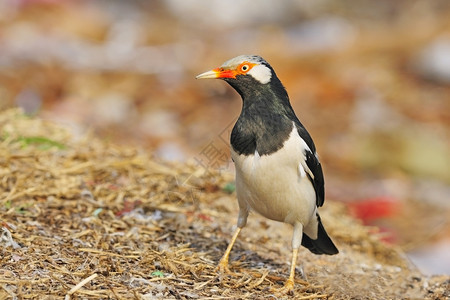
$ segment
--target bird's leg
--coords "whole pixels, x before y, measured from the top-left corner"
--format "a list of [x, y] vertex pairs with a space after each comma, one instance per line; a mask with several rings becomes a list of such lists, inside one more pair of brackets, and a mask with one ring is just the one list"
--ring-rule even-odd
[[292, 258], [290, 270], [290, 274], [283, 287], [279, 290], [276, 291], [287, 294], [288, 294], [293, 292], [295, 284], [295, 272], [298, 254], [299, 248], [300, 247], [303, 235], [303, 225], [300, 223], [295, 223], [294, 226], [292, 245], [293, 250], [292, 253]]
[[294, 248], [292, 252], [292, 259], [291, 264], [290, 273], [289, 277], [285, 283], [284, 287], [282, 288], [287, 292], [293, 291], [295, 282], [294, 280], [295, 278], [295, 273], [296, 265], [298, 254], [299, 249], [298, 248]]
[[228, 267], [229, 256], [232, 248], [242, 228], [238, 227], [237, 227], [229, 244], [217, 267], [216, 270], [221, 272], [224, 273], [230, 273], [230, 271]]
[[237, 225], [237, 227], [229, 244], [224, 254], [215, 270], [224, 273], [231, 273], [228, 267], [229, 256], [233, 246], [242, 228], [246, 225], [249, 212], [249, 210], [246, 204], [239, 203], [240, 208], [239, 213]]

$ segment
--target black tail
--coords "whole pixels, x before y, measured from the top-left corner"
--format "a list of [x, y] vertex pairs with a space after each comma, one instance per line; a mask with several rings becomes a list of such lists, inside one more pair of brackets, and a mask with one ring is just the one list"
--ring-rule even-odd
[[339, 253], [338, 249], [336, 247], [328, 235], [324, 228], [320, 219], [319, 215], [317, 213], [318, 225], [318, 237], [314, 240], [309, 237], [304, 233], [302, 239], [302, 245], [308, 249], [315, 254], [322, 254], [333, 255]]

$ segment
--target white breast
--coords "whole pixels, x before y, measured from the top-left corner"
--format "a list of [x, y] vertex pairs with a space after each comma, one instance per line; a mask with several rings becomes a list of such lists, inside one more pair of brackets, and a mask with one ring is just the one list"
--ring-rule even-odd
[[252, 155], [247, 156], [238, 154], [232, 150], [232, 157], [236, 166], [236, 185], [238, 201], [242, 204], [248, 204], [251, 208], [267, 218], [274, 220], [292, 224], [299, 222], [306, 226], [314, 214], [316, 207], [316, 198], [314, 188], [306, 174], [309, 170], [305, 162], [305, 156], [304, 151], [307, 146], [298, 134], [296, 127], [294, 125], [293, 129], [288, 139], [280, 150], [269, 155], [260, 156], [258, 152]]

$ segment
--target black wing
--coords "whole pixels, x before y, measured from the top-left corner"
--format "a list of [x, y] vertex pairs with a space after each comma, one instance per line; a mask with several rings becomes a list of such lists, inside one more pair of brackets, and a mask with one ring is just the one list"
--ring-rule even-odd
[[319, 208], [323, 205], [325, 197], [324, 186], [324, 179], [321, 164], [316, 154], [315, 144], [307, 131], [299, 121], [296, 125], [298, 132], [299, 136], [305, 141], [309, 148], [309, 150], [305, 149], [306, 164], [308, 167], [310, 172], [306, 171], [309, 179], [312, 183], [314, 187], [316, 194], [316, 204]]
[[320, 162], [316, 156], [316, 155], [311, 152], [307, 150], [306, 151], [306, 163], [310, 170], [314, 176], [314, 178], [310, 178], [312, 177], [307, 173], [309, 178], [313, 184], [316, 194], [316, 205], [319, 207], [323, 205], [324, 201], [324, 182], [323, 173]]

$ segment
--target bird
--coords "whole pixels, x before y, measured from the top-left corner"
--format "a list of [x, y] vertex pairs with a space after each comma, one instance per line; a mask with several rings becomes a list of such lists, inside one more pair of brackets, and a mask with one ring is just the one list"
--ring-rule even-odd
[[196, 76], [197, 79], [222, 79], [235, 89], [242, 99], [242, 107], [241, 112], [232, 130], [230, 139], [231, 149], [231, 157], [235, 165], [236, 192], [239, 208], [237, 227], [226, 250], [217, 267], [220, 272], [230, 272], [228, 267], [230, 252], [241, 231], [245, 226], [250, 212], [254, 211], [271, 220], [287, 223], [293, 225], [292, 246], [292, 258], [289, 276], [282, 289], [288, 293], [292, 293], [294, 289], [295, 269], [300, 246], [304, 246], [315, 254], [335, 255], [339, 252], [323, 226], [318, 210], [324, 203], [325, 198], [323, 170], [313, 140], [308, 132], [296, 115], [292, 107], [286, 90], [269, 63], [258, 55], [240, 55], [225, 62], [219, 67]]

